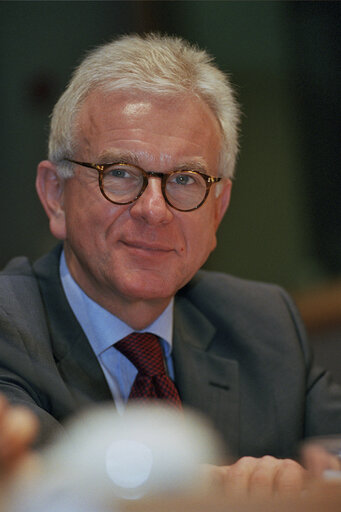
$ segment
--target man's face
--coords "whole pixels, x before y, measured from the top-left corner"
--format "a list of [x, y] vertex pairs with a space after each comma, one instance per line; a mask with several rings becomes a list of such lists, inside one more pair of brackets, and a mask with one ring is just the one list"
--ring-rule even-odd
[[[115, 302], [149, 301], [166, 305], [179, 288], [185, 285], [206, 260], [216, 244], [216, 230], [229, 201], [230, 182], [225, 180], [224, 191], [217, 199], [214, 184], [205, 203], [197, 210], [190, 212], [180, 212], [167, 205], [161, 193], [161, 180], [156, 177], [150, 178], [148, 186], [141, 197], [133, 205], [114, 205], [104, 198], [99, 189], [97, 171], [76, 165], [74, 178], [66, 180], [61, 198], [62, 215], [52, 230], [56, 236], [65, 240], [65, 253], [71, 274], [88, 295], [108, 309], [115, 312]], [[87, 98], [78, 117], [76, 160], [95, 163], [108, 163], [116, 160], [118, 155], [127, 157], [134, 155], [135, 163], [147, 171], [168, 172], [187, 165], [191, 169], [195, 163], [207, 169], [207, 174], [218, 176], [218, 165], [221, 142], [221, 131], [215, 116], [204, 102], [193, 95], [178, 99], [114, 92], [106, 93], [94, 90]]]

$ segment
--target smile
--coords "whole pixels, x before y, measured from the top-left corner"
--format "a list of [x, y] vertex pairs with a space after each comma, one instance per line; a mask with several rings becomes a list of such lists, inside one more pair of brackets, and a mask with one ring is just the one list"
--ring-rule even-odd
[[174, 249], [164, 245], [160, 244], [156, 244], [137, 241], [122, 241], [123, 246], [124, 245], [130, 249], [141, 250], [141, 251], [156, 252], [169, 253], [173, 251], [174, 251]]

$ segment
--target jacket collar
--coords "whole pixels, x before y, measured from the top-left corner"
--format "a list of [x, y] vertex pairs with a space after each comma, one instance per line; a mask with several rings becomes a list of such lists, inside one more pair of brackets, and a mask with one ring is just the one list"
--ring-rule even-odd
[[34, 268], [49, 321], [49, 327], [53, 353], [59, 370], [74, 397], [77, 404], [81, 406], [93, 401], [104, 401], [112, 398], [108, 385], [95, 355], [85, 335], [73, 313], [64, 294], [59, 275], [59, 260], [61, 249], [61, 244], [34, 264]]

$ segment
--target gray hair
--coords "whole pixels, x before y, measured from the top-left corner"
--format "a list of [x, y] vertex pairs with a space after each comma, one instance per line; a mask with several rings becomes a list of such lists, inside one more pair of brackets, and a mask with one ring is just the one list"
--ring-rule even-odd
[[233, 177], [238, 148], [239, 108], [231, 85], [227, 76], [212, 63], [213, 59], [204, 51], [179, 38], [154, 34], [141, 35], [128, 35], [103, 45], [90, 52], [75, 71], [68, 86], [55, 106], [52, 114], [49, 144], [49, 159], [58, 165], [59, 174], [65, 178], [73, 176], [72, 165], [61, 161], [66, 157], [72, 158], [76, 145], [75, 135], [77, 115], [89, 93], [95, 89], [106, 91], [124, 90], [145, 92], [151, 95], [174, 95], [189, 92], [203, 99], [213, 112], [221, 125], [223, 141], [220, 157], [220, 173], [226, 177]]

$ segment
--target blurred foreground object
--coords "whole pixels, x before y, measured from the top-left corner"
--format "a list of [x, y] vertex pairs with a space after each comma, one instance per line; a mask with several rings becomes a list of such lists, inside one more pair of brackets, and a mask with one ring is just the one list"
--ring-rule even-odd
[[100, 512], [110, 510], [121, 510], [122, 499], [134, 500], [146, 497], [169, 495], [175, 496], [190, 492], [199, 492], [202, 484], [201, 463], [221, 463], [222, 446], [211, 427], [200, 417], [188, 410], [183, 413], [161, 406], [147, 406], [129, 406], [123, 416], [118, 415], [112, 406], [95, 409], [88, 413], [77, 417], [67, 428], [67, 436], [57, 440], [53, 445], [42, 453], [41, 469], [30, 477], [26, 474], [25, 479], [19, 479], [13, 489], [9, 512]]
[[0, 485], [3, 486], [16, 470], [18, 465], [22, 465], [25, 457], [31, 457], [30, 447], [37, 435], [39, 429], [38, 420], [32, 412], [25, 407], [9, 405], [5, 397], [0, 394]]
[[340, 512], [341, 508], [341, 485], [336, 484], [319, 482], [308, 489], [306, 493], [299, 498], [273, 498], [270, 500], [259, 500], [243, 498], [236, 501], [218, 494], [175, 497], [168, 497], [164, 499], [157, 498], [153, 499], [145, 499], [138, 502], [126, 502], [119, 512]]
[[[223, 460], [224, 447], [209, 423], [200, 416], [187, 410], [182, 413], [164, 406], [130, 406], [121, 417], [111, 405], [107, 407], [100, 407], [77, 417], [66, 428], [67, 436], [56, 439], [52, 445], [41, 453], [40, 466], [23, 466], [13, 485], [7, 501], [2, 504], [1, 512], [214, 512], [339, 512], [341, 508], [341, 481], [309, 478], [303, 492], [291, 493], [273, 493], [267, 496], [245, 492], [240, 493], [226, 492], [226, 486], [214, 485], [209, 477], [209, 464], [225, 464], [230, 461]], [[321, 463], [321, 456], [310, 459], [316, 473], [317, 462]], [[237, 467], [238, 462], [229, 467]]]
[[[313, 438], [303, 443], [302, 450], [302, 462], [313, 477], [328, 480], [333, 480], [338, 481], [341, 487], [341, 435], [339, 436], [330, 436]], [[340, 511], [341, 509], [341, 502], [340, 504]]]

